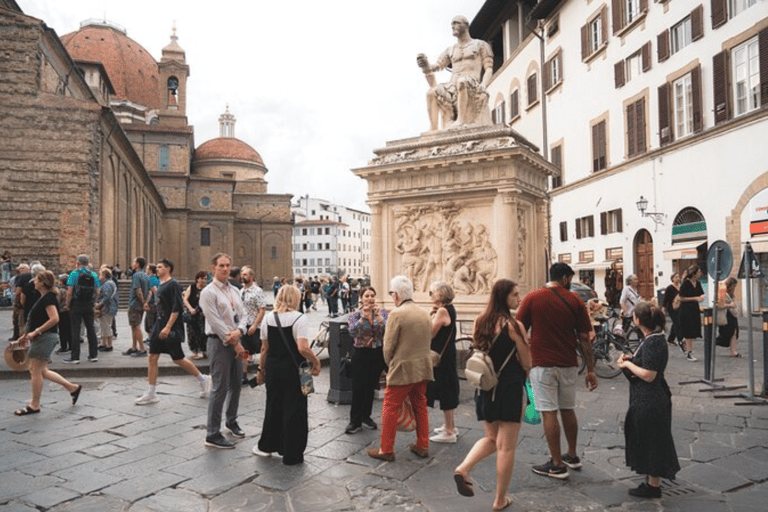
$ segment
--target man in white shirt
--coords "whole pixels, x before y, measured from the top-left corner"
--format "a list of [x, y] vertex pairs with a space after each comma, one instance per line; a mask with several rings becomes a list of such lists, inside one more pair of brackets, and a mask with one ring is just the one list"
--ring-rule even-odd
[[[256, 278], [254, 270], [249, 266], [244, 266], [241, 271], [241, 275], [243, 283], [243, 288], [241, 292], [241, 296], [246, 318], [246, 324], [248, 328], [246, 335], [241, 339], [241, 343], [248, 352], [251, 357], [260, 352], [261, 343], [259, 326], [261, 325], [266, 309], [266, 298], [263, 289], [256, 284], [255, 279]], [[243, 385], [247, 384], [247, 377], [248, 359], [243, 359]]]
[[220, 252], [212, 258], [214, 279], [201, 291], [199, 305], [205, 316], [205, 328], [212, 386], [208, 407], [207, 430], [205, 446], [226, 449], [234, 448], [234, 444], [220, 433], [222, 410], [226, 400], [228, 402], [225, 425], [235, 438], [244, 438], [245, 434], [237, 423], [242, 374], [242, 365], [240, 361], [245, 350], [240, 343], [240, 338], [246, 331], [246, 317], [239, 291], [228, 280], [231, 268], [231, 256]]

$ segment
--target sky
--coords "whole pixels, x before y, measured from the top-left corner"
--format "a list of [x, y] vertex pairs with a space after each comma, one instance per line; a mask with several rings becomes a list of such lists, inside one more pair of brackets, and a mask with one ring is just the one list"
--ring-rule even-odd
[[[188, 119], [195, 129], [195, 146], [219, 136], [218, 118], [228, 105], [237, 122], [234, 135], [257, 150], [266, 164], [269, 193], [293, 193], [295, 202], [303, 194], [366, 211], [367, 184], [350, 170], [366, 166], [374, 156], [373, 149], [384, 147], [387, 141], [417, 136], [429, 129], [425, 100], [427, 83], [415, 60], [418, 53], [425, 53], [431, 62], [456, 39], [451, 34], [450, 20], [460, 13], [472, 21], [485, 0], [389, 0], [382, 2], [351, 0], [312, 1], [249, 0], [188, 1], [146, 0], [16, 0], [26, 14], [40, 18], [60, 36], [78, 30], [81, 22], [90, 19], [106, 20], [125, 28], [128, 35], [159, 61], [162, 48], [168, 44], [174, 24], [190, 70], [187, 93]], [[447, 71], [437, 75], [438, 81], [447, 81]]]

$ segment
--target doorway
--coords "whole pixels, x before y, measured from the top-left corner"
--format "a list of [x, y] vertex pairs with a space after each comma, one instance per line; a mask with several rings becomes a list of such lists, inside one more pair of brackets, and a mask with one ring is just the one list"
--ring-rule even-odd
[[655, 284], [654, 279], [653, 242], [651, 234], [647, 230], [643, 229], [635, 234], [634, 243], [634, 250], [635, 272], [638, 278], [638, 292], [643, 299], [649, 300], [654, 297]]

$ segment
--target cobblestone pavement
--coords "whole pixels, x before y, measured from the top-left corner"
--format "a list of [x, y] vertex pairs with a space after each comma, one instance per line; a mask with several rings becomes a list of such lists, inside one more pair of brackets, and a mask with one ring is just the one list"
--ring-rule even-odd
[[[453, 469], [483, 432], [475, 418], [471, 390], [462, 382], [461, 404], [456, 415], [460, 436], [457, 445], [431, 444], [428, 459], [417, 458], [406, 448], [414, 439], [414, 433], [398, 433], [395, 462], [381, 463], [365, 456], [365, 448], [378, 445], [378, 430], [344, 435], [349, 406], [329, 403], [326, 399], [330, 384], [328, 366], [316, 381], [317, 392], [310, 396], [310, 435], [304, 465], [285, 467], [278, 458], [258, 458], [250, 452], [260, 433], [265, 401], [264, 387], [243, 389], [239, 423], [248, 435], [232, 451], [204, 448], [206, 405], [193, 378], [178, 373], [164, 356], [158, 386], [160, 402], [143, 408], [132, 403], [145, 389], [145, 362], [118, 354], [130, 345], [124, 311], [119, 312], [117, 349], [94, 363], [85, 362], [61, 371], [85, 386], [77, 406], [71, 406], [68, 394], [56, 385], [45, 383], [41, 414], [16, 418], [11, 411], [23, 406], [29, 397], [29, 380], [0, 367], [0, 512], [54, 511], [58, 512], [115, 511], [145, 512], [284, 511], [460, 511], [491, 510], [495, 458], [487, 459], [472, 472], [477, 492], [474, 498], [459, 497], [452, 479]], [[579, 450], [585, 467], [563, 482], [534, 475], [529, 466], [546, 461], [547, 450], [541, 426], [522, 425], [510, 493], [515, 499], [511, 511], [765, 511], [768, 496], [768, 407], [735, 405], [739, 398], [716, 399], [701, 383], [682, 385], [678, 382], [702, 378], [703, 362], [689, 363], [675, 347], [671, 352], [667, 376], [674, 395], [673, 430], [682, 469], [675, 482], [664, 481], [661, 500], [642, 501], [626, 495], [641, 480], [624, 466], [623, 420], [629, 391], [624, 377], [601, 381], [598, 390], [590, 394], [583, 388], [578, 392]], [[719, 351], [716, 376], [724, 378], [724, 385], [747, 383], [747, 358], [734, 359]], [[10, 312], [0, 310], [0, 337], [10, 336]], [[309, 315], [314, 329], [326, 318], [322, 307]], [[441, 424], [440, 410], [430, 411], [430, 425]], [[762, 361], [762, 336], [756, 336], [756, 360]], [[374, 403], [375, 420], [380, 421], [381, 402]], [[762, 381], [762, 364], [756, 364], [757, 381]], [[743, 338], [741, 351], [748, 352]]]

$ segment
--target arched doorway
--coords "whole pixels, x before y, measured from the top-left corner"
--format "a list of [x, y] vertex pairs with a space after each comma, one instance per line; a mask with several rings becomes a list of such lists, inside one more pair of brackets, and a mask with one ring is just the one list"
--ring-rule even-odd
[[634, 251], [635, 273], [639, 279], [638, 288], [638, 292], [644, 299], [649, 300], [654, 296], [654, 292], [655, 286], [654, 279], [653, 242], [651, 234], [646, 230], [642, 229], [635, 234], [634, 243]]

